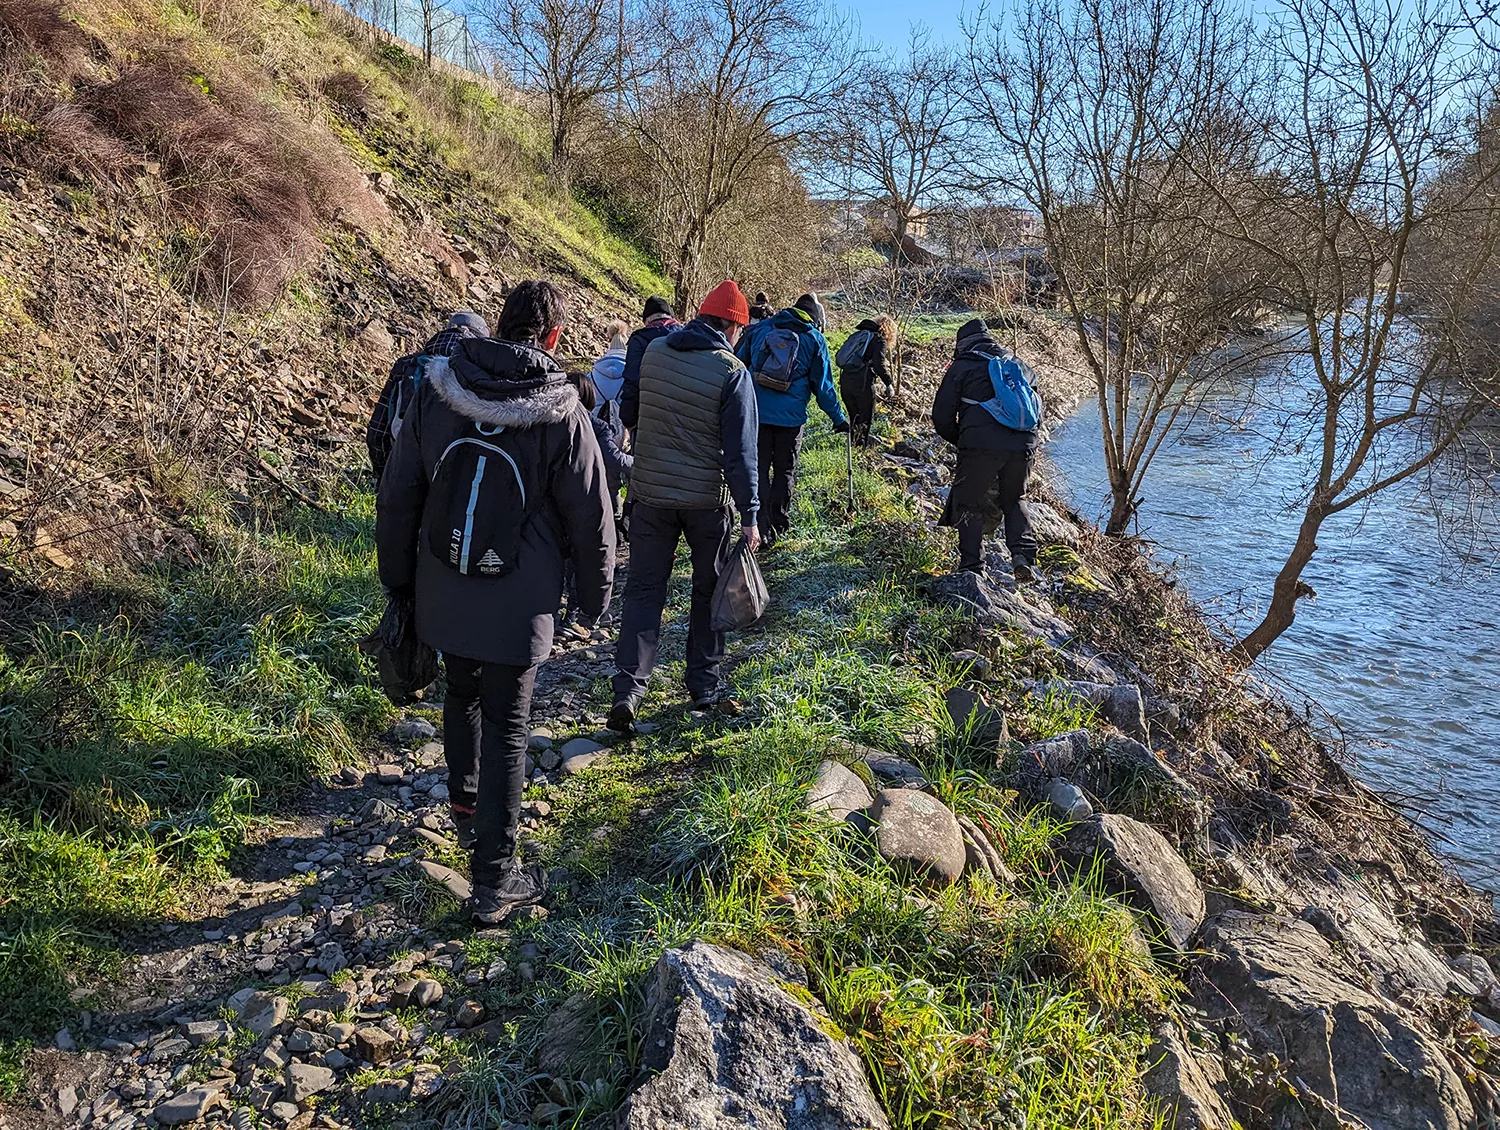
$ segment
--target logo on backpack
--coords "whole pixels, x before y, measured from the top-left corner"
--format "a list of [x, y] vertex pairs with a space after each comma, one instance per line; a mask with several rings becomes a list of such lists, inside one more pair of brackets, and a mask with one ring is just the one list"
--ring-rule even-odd
[[755, 384], [777, 392], [787, 392], [795, 379], [800, 336], [796, 331], [775, 326], [763, 335], [757, 347], [752, 368]]
[[989, 358], [988, 372], [995, 395], [984, 402], [965, 399], [965, 403], [975, 404], [984, 409], [1003, 426], [1020, 432], [1032, 432], [1040, 425], [1044, 407], [1031, 382], [1031, 371], [1027, 364], [1011, 354]]
[[835, 357], [835, 363], [841, 369], [859, 368], [863, 366], [866, 352], [873, 340], [874, 334], [869, 330], [857, 330], [842, 344]]
[[449, 444], [436, 463], [424, 512], [423, 533], [429, 549], [436, 558], [465, 576], [500, 577], [513, 570], [526, 518], [527, 492], [515, 459], [492, 439], [501, 429], [490, 431], [476, 425], [481, 437], [462, 437]]

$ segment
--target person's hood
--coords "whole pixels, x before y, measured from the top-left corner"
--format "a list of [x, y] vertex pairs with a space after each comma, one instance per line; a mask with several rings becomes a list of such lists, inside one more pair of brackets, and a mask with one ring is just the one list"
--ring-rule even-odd
[[879, 325], [872, 319], [867, 318], [860, 321], [856, 327], [856, 331], [868, 331], [879, 334]]
[[805, 334], [819, 332], [817, 327], [811, 315], [798, 307], [789, 307], [780, 311], [769, 319], [770, 324], [778, 328], [790, 329], [800, 334]]
[[487, 333], [472, 325], [451, 323], [435, 334], [425, 342], [420, 352], [429, 356], [447, 356], [453, 353], [462, 341], [487, 337]]
[[681, 351], [695, 351], [716, 350], [733, 351], [727, 337], [718, 330], [700, 319], [695, 319], [669, 334], [664, 339], [668, 347]]
[[660, 313], [652, 316], [644, 320], [644, 326], [648, 327], [671, 326], [678, 326], [682, 324], [670, 313]]
[[599, 358], [591, 370], [590, 377], [598, 389], [603, 400], [615, 400], [620, 396], [623, 386], [625, 362], [625, 351], [612, 349]]
[[473, 311], [467, 310], [461, 310], [452, 314], [447, 324], [447, 329], [462, 329], [471, 331], [473, 336], [488, 337], [490, 332], [488, 324], [483, 317]]
[[955, 359], [968, 354], [977, 354], [989, 357], [998, 356], [1007, 351], [992, 335], [982, 319], [974, 319], [961, 326], [956, 335]]
[[435, 358], [424, 371], [424, 379], [431, 382], [440, 398], [457, 413], [484, 425], [520, 429], [554, 423], [565, 419], [579, 402], [577, 390], [550, 353], [529, 344], [484, 339], [472, 339], [464, 341], [450, 358]]

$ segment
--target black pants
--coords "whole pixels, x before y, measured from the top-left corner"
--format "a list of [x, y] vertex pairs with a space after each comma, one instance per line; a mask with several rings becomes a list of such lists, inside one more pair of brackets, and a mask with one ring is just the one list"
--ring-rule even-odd
[[869, 444], [875, 404], [874, 379], [861, 370], [852, 370], [840, 375], [839, 390], [850, 421], [852, 442], [859, 445]]
[[763, 539], [770, 541], [786, 532], [790, 525], [790, 510], [795, 482], [796, 467], [804, 430], [802, 426], [792, 427], [760, 424], [758, 436], [759, 489], [759, 528]]
[[1035, 563], [1038, 544], [1022, 499], [1035, 455], [1030, 450], [1003, 454], [960, 451], [954, 483], [950, 494], [945, 524], [956, 526], [959, 536], [960, 568], [981, 568], [983, 563], [983, 538], [1003, 523], [1005, 540], [1012, 557]]
[[718, 576], [732, 548], [733, 515], [730, 509], [667, 509], [636, 502], [631, 519], [631, 552], [628, 578], [623, 603], [613, 685], [616, 700], [642, 698], [657, 660], [660, 628], [678, 541], [685, 536], [690, 554], [692, 582], [686, 655], [686, 683], [689, 694], [697, 700], [717, 690], [725, 645], [724, 633], [711, 630], [711, 603]]
[[444, 706], [444, 736], [451, 802], [457, 813], [473, 813], [475, 837], [472, 864], [472, 878], [477, 885], [495, 886], [516, 855], [532, 695], [537, 668], [485, 663], [445, 653], [447, 691]]

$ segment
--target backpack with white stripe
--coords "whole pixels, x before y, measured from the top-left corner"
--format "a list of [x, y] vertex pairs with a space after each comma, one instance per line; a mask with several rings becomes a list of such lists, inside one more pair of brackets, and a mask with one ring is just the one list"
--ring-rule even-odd
[[498, 443], [503, 428], [474, 424], [477, 435], [466, 435], [450, 443], [440, 456], [433, 473], [423, 516], [423, 537], [431, 554], [444, 564], [466, 576], [501, 577], [513, 570], [527, 513], [527, 492], [517, 461]]

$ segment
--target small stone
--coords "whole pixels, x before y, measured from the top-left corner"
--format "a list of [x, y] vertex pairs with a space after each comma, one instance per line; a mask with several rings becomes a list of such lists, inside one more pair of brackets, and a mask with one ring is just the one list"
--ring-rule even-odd
[[285, 997], [256, 992], [246, 1002], [239, 1014], [240, 1026], [248, 1030], [258, 1037], [263, 1038], [279, 1027], [286, 1020], [289, 1013], [289, 1003]]
[[416, 982], [408, 996], [409, 1004], [415, 1007], [429, 1008], [438, 1003], [443, 997], [443, 987], [440, 982], [429, 978], [425, 978]]
[[333, 1085], [336, 1080], [335, 1073], [330, 1068], [317, 1065], [293, 1062], [286, 1070], [286, 1086], [288, 1099], [298, 1104]]
[[381, 863], [386, 857], [388, 850], [384, 844], [376, 844], [363, 849], [361, 856], [362, 862], [369, 866]]
[[232, 1036], [232, 1029], [227, 1022], [220, 1020], [190, 1022], [182, 1027], [184, 1034], [191, 1047], [201, 1047], [211, 1042], [225, 1042]]
[[990, 661], [984, 656], [974, 650], [960, 650], [952, 653], [949, 657], [951, 662], [968, 668], [968, 676], [982, 681], [988, 679], [992, 669]]
[[160, 1124], [166, 1126], [181, 1125], [199, 1120], [212, 1108], [220, 1104], [223, 1098], [221, 1090], [204, 1087], [195, 1087], [179, 1094], [157, 1105], [152, 1112], [152, 1117]]
[[283, 1053], [282, 1049], [273, 1043], [262, 1050], [256, 1064], [256, 1068], [269, 1074], [278, 1074], [284, 1070], [289, 1061], [289, 1057]]
[[898, 869], [937, 886], [947, 886], [961, 878], [967, 859], [963, 835], [954, 815], [942, 802], [918, 790], [893, 788], [881, 790], [875, 797], [868, 813], [876, 825], [876, 845], [881, 855]]
[[543, 772], [553, 772], [564, 762], [562, 756], [554, 749], [548, 748], [540, 753], [538, 763]]
[[403, 772], [400, 766], [390, 763], [384, 763], [377, 766], [375, 770], [378, 782], [384, 785], [396, 785], [401, 783], [403, 776]]
[[812, 812], [822, 812], [837, 820], [846, 820], [854, 813], [862, 813], [874, 801], [863, 780], [845, 765], [835, 760], [825, 760], [819, 764], [818, 775], [807, 794], [806, 807]]
[[605, 747], [590, 738], [578, 737], [565, 742], [561, 749], [561, 755], [565, 759], [584, 754], [603, 752]]
[[58, 1050], [69, 1052], [77, 1050], [77, 1045], [70, 1032], [67, 1028], [63, 1028], [56, 1033], [54, 1041], [54, 1045]]
[[270, 1111], [272, 1116], [283, 1122], [288, 1122], [299, 1114], [299, 1110], [296, 1104], [284, 1101], [279, 1101], [271, 1104]]
[[483, 1006], [474, 1000], [465, 1000], [458, 1010], [455, 1016], [455, 1023], [462, 1028], [472, 1028], [483, 1020], [484, 1014]]
[[353, 1037], [356, 1031], [356, 1026], [351, 1023], [338, 1022], [328, 1025], [326, 1032], [338, 1044], [343, 1044]]
[[342, 1069], [350, 1065], [351, 1059], [337, 1048], [329, 1048], [323, 1052], [323, 1063], [327, 1066], [334, 1069]]
[[408, 1100], [410, 1093], [410, 1081], [405, 1079], [381, 1079], [373, 1082], [365, 1090], [362, 1102], [372, 1105], [403, 1103]]
[[56, 1099], [59, 1111], [65, 1116], [71, 1115], [78, 1105], [78, 1091], [76, 1087], [70, 1085], [58, 1089], [56, 1093]]
[[[574, 775], [584, 772], [592, 767], [606, 763], [609, 757], [608, 751], [585, 739], [575, 739], [574, 742], [586, 742], [592, 749], [564, 757], [561, 767], [563, 774]], [[575, 743], [570, 741], [569, 746]]]
[[548, 750], [553, 747], [553, 740], [550, 734], [539, 732], [533, 732], [528, 739], [528, 749], [532, 751]]
[[425, 875], [441, 884], [459, 901], [466, 902], [472, 897], [472, 886], [469, 881], [451, 869], [429, 860], [418, 861], [417, 866]]
[[433, 739], [436, 735], [436, 728], [430, 723], [423, 719], [409, 719], [396, 724], [392, 730], [392, 735], [399, 741], [406, 743], [423, 742]]
[[391, 1034], [380, 1028], [368, 1027], [357, 1030], [354, 1034], [355, 1047], [358, 1053], [363, 1059], [376, 1066], [380, 1066], [390, 1061], [399, 1049], [399, 1042]]
[[147, 1057], [147, 1063], [166, 1063], [182, 1057], [190, 1050], [191, 1046], [186, 1039], [178, 1038], [170, 1038], [161, 1041], [153, 1046]]
[[1092, 805], [1082, 791], [1075, 785], [1061, 778], [1055, 778], [1046, 787], [1046, 798], [1056, 815], [1065, 820], [1073, 822], [1081, 822], [1089, 819], [1093, 814]]

